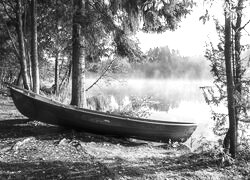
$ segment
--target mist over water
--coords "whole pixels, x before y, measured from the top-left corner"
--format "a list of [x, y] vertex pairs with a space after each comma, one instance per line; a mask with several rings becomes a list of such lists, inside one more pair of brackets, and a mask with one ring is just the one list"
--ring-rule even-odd
[[[198, 124], [198, 126], [192, 137], [194, 139], [198, 139], [204, 137], [209, 140], [215, 140], [215, 136], [214, 136], [212, 131], [213, 121], [211, 117], [210, 107], [206, 104], [202, 93], [201, 86], [207, 86], [212, 85], [212, 80], [207, 80], [171, 79], [136, 79], [130, 78], [120, 82], [114, 81], [108, 85], [104, 83], [102, 85], [96, 86], [92, 91], [91, 89], [91, 94], [96, 95], [101, 94], [105, 96], [112, 96], [115, 101], [119, 104], [124, 103], [124, 100], [128, 102], [131, 96], [142, 97], [151, 97], [151, 100], [157, 102], [158, 106], [156, 106], [150, 110], [151, 115], [147, 118], [158, 120], [166, 121], [189, 122], [193, 122]], [[87, 84], [93, 82], [93, 80], [89, 80]]]

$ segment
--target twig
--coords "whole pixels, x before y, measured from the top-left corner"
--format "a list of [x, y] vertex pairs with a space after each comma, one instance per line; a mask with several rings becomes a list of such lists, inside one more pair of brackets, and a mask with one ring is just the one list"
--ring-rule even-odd
[[115, 59], [113, 60], [112, 60], [105, 70], [103, 72], [95, 82], [86, 89], [86, 92], [90, 89], [96, 84], [99, 82], [99, 81], [106, 73], [112, 65], [114, 63]]
[[247, 36], [250, 36], [250, 33], [245, 29], [244, 28], [245, 32], [249, 35]]

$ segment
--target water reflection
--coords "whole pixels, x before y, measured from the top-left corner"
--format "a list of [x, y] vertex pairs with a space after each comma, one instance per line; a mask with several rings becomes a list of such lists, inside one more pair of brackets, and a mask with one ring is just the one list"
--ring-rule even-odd
[[[113, 82], [108, 85], [103, 83], [91, 90], [91, 95], [100, 94], [105, 96], [109, 96], [113, 97], [113, 104], [115, 100], [118, 104], [122, 104], [125, 100], [127, 104], [131, 96], [143, 97], [147, 96], [152, 98], [150, 99], [157, 102], [155, 106], [150, 108], [151, 110], [151, 115], [148, 117], [151, 119], [164, 120], [162, 121], [194, 122], [198, 124], [198, 127], [196, 131], [193, 135], [193, 138], [197, 138], [204, 137], [211, 140], [215, 138], [212, 131], [213, 121], [211, 120], [211, 116], [210, 107], [206, 104], [200, 88], [201, 86], [205, 86], [212, 85], [211, 81], [207, 80], [173, 80], [175, 79], [170, 80], [138, 79], [128, 79], [122, 82]], [[91, 84], [91, 80], [89, 80], [88, 84]]]

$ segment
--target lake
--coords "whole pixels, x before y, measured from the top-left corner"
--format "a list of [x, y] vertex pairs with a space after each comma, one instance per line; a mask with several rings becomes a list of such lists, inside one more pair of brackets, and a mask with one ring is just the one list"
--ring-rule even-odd
[[[214, 121], [211, 118], [211, 111], [210, 107], [206, 103], [202, 91], [200, 87], [204, 86], [208, 86], [212, 85], [212, 81], [208, 80], [169, 79], [168, 79], [127, 79], [120, 81], [114, 81], [107, 83], [103, 82], [89, 90], [88, 95], [98, 95], [110, 96], [114, 98], [118, 104], [124, 103], [124, 101], [128, 101], [131, 96], [141, 97], [150, 96], [152, 100], [160, 104], [157, 109], [153, 108], [150, 111], [151, 114], [148, 118], [165, 121], [171, 121], [194, 122], [198, 124], [198, 126], [192, 137], [194, 141], [197, 141], [203, 137], [207, 139], [212, 141], [216, 139], [213, 133], [212, 129]], [[89, 79], [86, 84], [86, 88], [93, 83], [95, 79]]]

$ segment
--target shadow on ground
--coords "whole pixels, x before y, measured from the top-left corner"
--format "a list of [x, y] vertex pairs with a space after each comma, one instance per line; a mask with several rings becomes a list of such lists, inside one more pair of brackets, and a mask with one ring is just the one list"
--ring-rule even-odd
[[16, 162], [6, 163], [0, 162], [1, 171], [0, 173], [1, 179], [102, 179], [109, 178], [113, 179], [115, 175], [111, 173], [107, 168], [96, 163], [80, 162], [63, 162], [59, 161], [47, 162], [42, 162], [36, 161], [38, 162]]
[[188, 153], [179, 149], [170, 148], [170, 145], [143, 141], [98, 135], [50, 125], [27, 119], [6, 119], [0, 121], [0, 179], [123, 179], [218, 179], [236, 179], [249, 178], [250, 166], [246, 163], [243, 168], [237, 166], [231, 167], [221, 167], [219, 158], [210, 152], [200, 154]]
[[51, 125], [44, 123], [27, 119], [6, 119], [4, 120], [0, 120], [0, 138], [23, 138], [32, 136], [38, 139], [43, 140], [55, 140], [63, 138], [72, 138], [85, 142], [105, 142], [109, 143], [120, 144], [124, 146], [136, 146], [145, 145], [151, 142], [149, 142], [141, 140], [137, 140], [133, 139], [110, 136], [108, 136], [98, 135], [78, 130], [57, 126]]
[[46, 124], [40, 122], [27, 120], [18, 112], [10, 98], [0, 96], [0, 179], [95, 179], [119, 179], [123, 180], [128, 179], [188, 179], [192, 180], [199, 179], [216, 179], [220, 180], [227, 179], [249, 179], [250, 169], [250, 154], [245, 153], [235, 165], [225, 167], [221, 167], [221, 159], [213, 153], [213, 151], [202, 153], [192, 153], [181, 146], [174, 148], [167, 144], [157, 143], [122, 138], [103, 136]]

